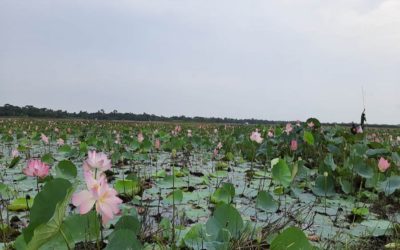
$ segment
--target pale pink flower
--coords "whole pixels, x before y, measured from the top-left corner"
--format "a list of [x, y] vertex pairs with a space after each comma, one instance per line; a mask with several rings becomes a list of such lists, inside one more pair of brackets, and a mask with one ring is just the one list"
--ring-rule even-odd
[[309, 128], [312, 128], [316, 125], [311, 121], [307, 124]]
[[187, 135], [188, 137], [192, 137], [192, 130], [187, 130]]
[[255, 132], [254, 130], [250, 136], [250, 140], [253, 141], [257, 142], [258, 143], [262, 143], [263, 139], [261, 136], [261, 134], [256, 130]]
[[157, 138], [155, 141], [154, 146], [156, 150], [159, 150], [160, 148], [160, 140]]
[[88, 153], [88, 157], [84, 162], [83, 167], [85, 171], [89, 171], [97, 169], [102, 172], [103, 172], [111, 168], [111, 162], [107, 157], [107, 155], [102, 152], [98, 153], [95, 151], [89, 151]]
[[13, 149], [11, 153], [12, 157], [15, 158], [19, 156], [19, 151], [17, 149]]
[[214, 158], [218, 155], [219, 151], [216, 147], [213, 152], [213, 156]]
[[61, 138], [60, 137], [57, 141], [57, 145], [60, 146], [64, 145], [64, 140]]
[[181, 133], [181, 126], [179, 125], [177, 125], [174, 130], [176, 133], [177, 135], [180, 131]]
[[284, 130], [287, 134], [288, 136], [290, 134], [293, 129], [291, 123], [287, 123], [286, 126], [285, 130]]
[[49, 144], [49, 140], [47, 136], [46, 135], [42, 133], [41, 135], [41, 139], [45, 144]]
[[143, 134], [140, 132], [137, 137], [138, 142], [141, 143], [143, 142], [144, 138]]
[[57, 127], [53, 130], [57, 133], [59, 132], [59, 129]]
[[267, 134], [268, 137], [270, 138], [274, 137], [274, 135], [273, 131], [269, 130]]
[[298, 144], [296, 140], [294, 138], [291, 142], [290, 148], [292, 151], [296, 151], [298, 147]]
[[34, 160], [29, 160], [26, 167], [23, 169], [23, 173], [28, 176], [35, 177], [43, 178], [46, 177], [49, 173], [49, 166], [42, 162], [41, 160], [37, 159], [32, 159]]
[[361, 126], [358, 126], [357, 129], [357, 131], [355, 132], [359, 133], [363, 133], [363, 130]]
[[378, 167], [381, 172], [385, 172], [390, 166], [390, 163], [385, 158], [381, 157], [378, 163]]
[[119, 213], [119, 205], [123, 201], [117, 197], [117, 193], [115, 189], [109, 187], [106, 180], [105, 176], [101, 175], [98, 180], [94, 179], [91, 172], [85, 172], [84, 174], [88, 190], [84, 190], [72, 196], [72, 202], [74, 206], [79, 207], [79, 213], [84, 214], [88, 213], [92, 208], [95, 205], [97, 213], [101, 214], [102, 218], [102, 223], [105, 224], [114, 217], [114, 215]]
[[219, 150], [223, 147], [223, 146], [221, 142], [219, 142], [216, 148]]

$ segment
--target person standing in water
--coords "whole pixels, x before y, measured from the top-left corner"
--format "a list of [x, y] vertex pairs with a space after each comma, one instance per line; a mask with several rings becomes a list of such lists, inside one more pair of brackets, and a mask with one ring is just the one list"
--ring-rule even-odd
[[361, 116], [361, 121], [360, 125], [363, 130], [364, 130], [365, 124], [366, 120], [367, 122], [365, 112], [365, 107], [364, 109]]

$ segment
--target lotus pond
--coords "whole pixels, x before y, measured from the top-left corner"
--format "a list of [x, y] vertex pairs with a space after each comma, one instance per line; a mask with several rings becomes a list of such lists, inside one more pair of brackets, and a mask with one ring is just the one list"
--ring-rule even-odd
[[[348, 128], [336, 126], [322, 126], [317, 119], [310, 118], [306, 122], [268, 126], [177, 123], [143, 123], [100, 121], [5, 119], [0, 120], [0, 246], [5, 249], [311, 249], [400, 249], [400, 129], [367, 129], [353, 136]], [[109, 159], [111, 165], [97, 174], [97, 166], [92, 182], [88, 181], [86, 165], [106, 164]], [[92, 195], [93, 203], [86, 208], [83, 201], [75, 197], [83, 193]], [[31, 166], [34, 158], [48, 168], [40, 174]], [[107, 189], [98, 198], [92, 191], [103, 185]], [[94, 159], [95, 152], [105, 158]]]

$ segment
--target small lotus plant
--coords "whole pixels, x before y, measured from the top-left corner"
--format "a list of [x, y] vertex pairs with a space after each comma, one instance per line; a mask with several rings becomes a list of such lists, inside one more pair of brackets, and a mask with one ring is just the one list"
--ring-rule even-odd
[[94, 206], [97, 213], [101, 216], [103, 225], [105, 224], [114, 217], [114, 215], [119, 213], [119, 206], [123, 201], [117, 197], [117, 191], [109, 186], [104, 172], [105, 171], [111, 168], [111, 162], [103, 152], [98, 153], [95, 151], [88, 151], [88, 159], [83, 163], [85, 181], [87, 189], [74, 194], [72, 197], [72, 204], [79, 208], [79, 214], [87, 214]]

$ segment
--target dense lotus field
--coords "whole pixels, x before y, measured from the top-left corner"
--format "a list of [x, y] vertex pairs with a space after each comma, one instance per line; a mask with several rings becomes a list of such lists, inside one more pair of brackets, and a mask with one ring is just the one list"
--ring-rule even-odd
[[201, 124], [144, 123], [62, 120], [1, 119], [0, 124], [0, 246], [5, 249], [311, 249], [400, 249], [400, 129], [365, 129], [363, 133], [351, 134], [349, 128], [321, 126], [318, 120], [270, 126]]

